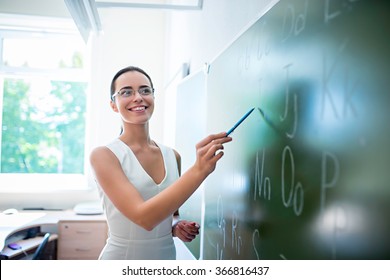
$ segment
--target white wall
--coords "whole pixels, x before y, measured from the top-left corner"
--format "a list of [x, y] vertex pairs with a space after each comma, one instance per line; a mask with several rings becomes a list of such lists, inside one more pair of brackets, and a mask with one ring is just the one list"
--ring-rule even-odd
[[134, 65], [143, 68], [152, 78], [156, 91], [156, 107], [151, 126], [152, 134], [158, 139], [162, 139], [162, 127], [159, 123], [163, 117], [162, 108], [159, 104], [163, 95], [163, 67], [165, 31], [165, 12], [158, 10], [132, 9], [125, 9], [112, 8], [108, 9], [100, 9], [99, 12], [104, 30], [102, 34], [94, 38], [92, 42], [93, 55], [92, 58], [92, 82], [91, 86], [92, 94], [92, 108], [94, 115], [93, 120], [94, 144], [101, 145], [106, 143], [118, 135], [120, 130], [120, 121], [118, 115], [112, 111], [109, 105], [109, 94], [111, 80], [115, 73], [122, 68], [130, 65]]
[[172, 75], [183, 62], [188, 62], [192, 72], [195, 72], [203, 67], [205, 63], [209, 63], [214, 59], [239, 35], [264, 13], [266, 9], [277, 0], [204, 0], [202, 11], [171, 12], [168, 19], [167, 34], [167, 52], [165, 65], [168, 75]]

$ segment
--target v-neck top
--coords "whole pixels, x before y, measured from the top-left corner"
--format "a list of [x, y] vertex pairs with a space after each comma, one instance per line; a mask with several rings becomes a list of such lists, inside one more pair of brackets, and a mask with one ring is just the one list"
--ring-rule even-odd
[[[152, 230], [148, 231], [134, 223], [122, 214], [105, 194], [99, 185], [99, 192], [107, 219], [109, 234], [106, 245], [103, 250], [99, 258], [100, 259], [176, 259], [176, 254], [172, 234], [172, 216], [168, 217]], [[169, 186], [179, 178], [177, 163], [174, 151], [170, 148], [160, 144], [156, 144], [160, 149], [163, 158], [165, 171], [165, 177], [158, 185], [144, 169], [131, 149], [131, 148], [119, 139], [116, 139], [106, 146], [113, 152], [118, 159], [126, 176], [132, 184], [138, 191], [145, 201], [156, 195]]]

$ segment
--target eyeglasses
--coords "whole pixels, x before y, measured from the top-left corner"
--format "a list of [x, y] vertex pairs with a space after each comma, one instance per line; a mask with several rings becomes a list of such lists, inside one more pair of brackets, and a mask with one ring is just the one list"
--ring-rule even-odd
[[154, 89], [150, 87], [142, 87], [137, 90], [131, 89], [133, 88], [123, 88], [117, 92], [112, 95], [111, 97], [112, 101], [117, 95], [122, 97], [125, 98], [135, 95], [135, 93], [136, 91], [142, 96], [147, 96], [152, 94], [153, 92], [154, 94]]

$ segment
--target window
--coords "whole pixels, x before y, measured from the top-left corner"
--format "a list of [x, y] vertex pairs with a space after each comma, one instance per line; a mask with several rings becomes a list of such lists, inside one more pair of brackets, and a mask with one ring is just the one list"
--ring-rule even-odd
[[48, 31], [48, 26], [59, 26], [59, 20], [51, 19], [46, 21], [42, 28], [18, 25], [17, 28], [0, 26], [0, 159], [0, 188], [4, 191], [13, 191], [24, 190], [35, 191], [44, 189], [53, 190], [60, 188], [72, 189], [83, 188], [87, 187], [85, 149], [86, 145], [87, 103], [88, 81], [87, 77], [88, 69], [88, 52], [87, 47], [75, 28], [52, 29]]

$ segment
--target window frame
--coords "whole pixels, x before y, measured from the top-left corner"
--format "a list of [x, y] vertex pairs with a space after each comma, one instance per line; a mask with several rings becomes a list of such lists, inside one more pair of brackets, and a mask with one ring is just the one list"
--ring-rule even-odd
[[[87, 101], [85, 118], [86, 126], [84, 148], [84, 174], [61, 174], [57, 173], [45, 174], [9, 173], [0, 173], [0, 193], [15, 193], [26, 192], [33, 193], [67, 191], [80, 190], [91, 190], [87, 152], [90, 146], [88, 134], [89, 128], [89, 118], [90, 112], [89, 108], [90, 72], [90, 61], [91, 49], [89, 45], [86, 45], [86, 57], [84, 57], [84, 69], [35, 69], [27, 67], [12, 67], [4, 64], [3, 57], [3, 42], [4, 38], [33, 38], [36, 36], [50, 38], [58, 36], [69, 36], [81, 38], [76, 27], [71, 19], [45, 17], [18, 15], [8, 15], [0, 14], [0, 84], [1, 88], [0, 93], [0, 128], [2, 124], [3, 98], [3, 78], [22, 78], [35, 75], [40, 76], [44, 76], [51, 80], [64, 80], [87, 83], [86, 95]], [[0, 130], [0, 144], [2, 135]]]

